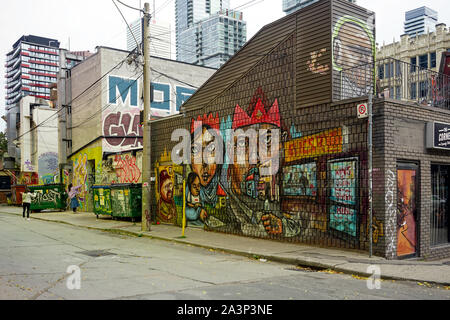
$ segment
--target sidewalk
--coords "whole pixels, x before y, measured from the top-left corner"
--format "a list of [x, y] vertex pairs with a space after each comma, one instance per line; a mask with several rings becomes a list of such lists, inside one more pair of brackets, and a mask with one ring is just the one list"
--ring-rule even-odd
[[[369, 258], [367, 252], [322, 248], [305, 245], [250, 238], [212, 232], [207, 232], [201, 229], [187, 228], [185, 232], [186, 238], [181, 238], [182, 230], [178, 227], [166, 225], [152, 225], [152, 232], [142, 232], [140, 222], [135, 224], [131, 222], [113, 220], [109, 217], [101, 217], [97, 220], [93, 213], [52, 212], [45, 212], [37, 214], [32, 214], [30, 218], [40, 220], [66, 224], [84, 228], [132, 236], [146, 237], [156, 239], [181, 243], [253, 258], [261, 259], [305, 267], [327, 269], [348, 274], [367, 277], [373, 275], [367, 272], [369, 265], [378, 265], [381, 270], [381, 278], [388, 280], [406, 280], [420, 282], [426, 282], [430, 284], [450, 285], [450, 259], [429, 262], [416, 260], [392, 261], [377, 257]], [[17, 207], [0, 206], [0, 214], [7, 214], [22, 215], [22, 209]]]

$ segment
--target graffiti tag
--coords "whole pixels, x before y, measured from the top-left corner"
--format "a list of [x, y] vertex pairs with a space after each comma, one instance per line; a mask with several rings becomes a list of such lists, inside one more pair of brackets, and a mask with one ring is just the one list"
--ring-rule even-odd
[[61, 194], [58, 192], [52, 190], [48, 190], [48, 193], [36, 193], [36, 195], [32, 200], [33, 203], [36, 204], [47, 203], [51, 202], [55, 204], [57, 204], [57, 201], [61, 198]]
[[136, 157], [128, 155], [122, 156], [117, 154], [115, 158], [116, 166], [116, 173], [120, 184], [121, 183], [139, 183], [141, 176], [141, 172], [136, 162]]
[[129, 113], [124, 113], [118, 112], [109, 114], [104, 120], [103, 131], [106, 140], [109, 145], [114, 146], [118, 146], [125, 147], [130, 146], [135, 147], [139, 147], [143, 145], [143, 130], [140, 124], [140, 115], [138, 114], [133, 115]]

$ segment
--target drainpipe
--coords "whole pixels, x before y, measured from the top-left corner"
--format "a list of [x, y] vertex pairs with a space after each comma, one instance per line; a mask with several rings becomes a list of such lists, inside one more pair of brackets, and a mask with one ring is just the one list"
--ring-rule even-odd
[[369, 257], [372, 258], [373, 252], [373, 193], [373, 143], [372, 139], [373, 131], [373, 96], [372, 91], [369, 95], [369, 101], [368, 106], [369, 118], [368, 123], [369, 121], [368, 136], [368, 149], [369, 153], [368, 157], [369, 177], [369, 236], [370, 240], [369, 251]]

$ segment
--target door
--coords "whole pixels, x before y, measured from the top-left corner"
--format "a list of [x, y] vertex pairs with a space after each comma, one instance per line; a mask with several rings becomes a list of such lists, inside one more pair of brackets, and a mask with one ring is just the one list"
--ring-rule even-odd
[[403, 258], [414, 256], [417, 254], [417, 189], [418, 191], [417, 184], [418, 170], [417, 165], [411, 164], [403, 164], [398, 166], [397, 173], [397, 256]]

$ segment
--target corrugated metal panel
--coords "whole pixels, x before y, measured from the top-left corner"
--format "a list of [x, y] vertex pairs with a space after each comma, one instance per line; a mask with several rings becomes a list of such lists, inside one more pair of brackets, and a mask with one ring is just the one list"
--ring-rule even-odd
[[274, 48], [284, 41], [288, 35], [294, 32], [296, 27], [295, 14], [293, 14], [277, 21], [264, 27], [233, 57], [223, 66], [183, 105], [183, 110], [188, 110], [193, 108], [204, 107], [212, 100], [222, 93], [226, 89], [250, 70], [251, 68]]
[[374, 88], [374, 69], [371, 63], [373, 63], [376, 49], [375, 38], [375, 14], [368, 10], [343, 0], [334, 0], [332, 9], [333, 73], [333, 99], [334, 101], [367, 95]]
[[305, 106], [313, 104], [327, 103], [331, 101], [331, 36], [330, 32], [331, 20], [331, 1], [321, 1], [299, 11], [297, 15], [297, 60], [296, 64], [297, 74], [297, 85], [296, 89], [297, 101], [297, 106]]

